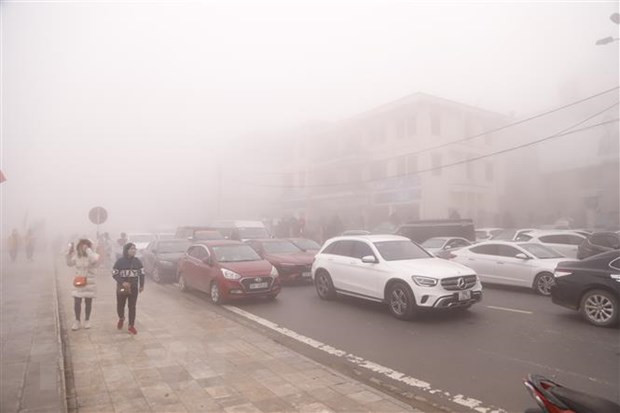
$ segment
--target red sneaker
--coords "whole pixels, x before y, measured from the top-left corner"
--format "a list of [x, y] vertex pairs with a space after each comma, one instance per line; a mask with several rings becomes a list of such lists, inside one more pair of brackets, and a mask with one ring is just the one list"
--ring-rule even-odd
[[117, 323], [117, 329], [120, 330], [123, 328], [124, 320], [125, 319], [119, 319]]
[[128, 331], [131, 334], [136, 335], [137, 333], [137, 331], [134, 326], [129, 326]]

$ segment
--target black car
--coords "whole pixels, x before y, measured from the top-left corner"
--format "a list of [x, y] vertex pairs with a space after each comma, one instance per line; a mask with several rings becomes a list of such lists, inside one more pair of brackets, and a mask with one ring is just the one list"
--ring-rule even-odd
[[619, 314], [620, 292], [620, 249], [593, 256], [580, 261], [567, 261], [558, 263], [554, 273], [555, 283], [550, 290], [553, 303], [573, 309], [581, 312], [586, 320], [594, 325], [607, 327], [617, 323]]
[[578, 246], [577, 259], [583, 259], [603, 252], [620, 249], [620, 234], [613, 232], [597, 232], [590, 235]]
[[145, 273], [151, 277], [155, 282], [159, 283], [165, 281], [176, 281], [177, 267], [179, 259], [183, 256], [190, 245], [190, 241], [185, 239], [174, 239], [172, 240], [160, 240], [151, 242], [144, 251], [141, 258], [143, 262]]

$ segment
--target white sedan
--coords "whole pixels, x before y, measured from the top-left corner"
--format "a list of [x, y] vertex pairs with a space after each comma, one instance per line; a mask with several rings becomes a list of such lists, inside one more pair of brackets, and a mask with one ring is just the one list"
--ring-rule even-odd
[[531, 288], [538, 293], [546, 296], [550, 295], [550, 290], [554, 282], [553, 274], [556, 266], [559, 262], [569, 260], [560, 253], [546, 246], [536, 243], [528, 243], [498, 242], [489, 241], [455, 251], [451, 253], [452, 260], [474, 269], [482, 282], [526, 287]]
[[420, 309], [468, 308], [482, 299], [482, 287], [475, 273], [471, 268], [435, 257], [407, 238], [394, 235], [361, 235], [359, 236], [342, 236], [328, 240], [316, 257], [312, 267], [312, 274], [319, 297], [326, 300], [334, 298], [340, 294], [386, 303], [394, 316], [400, 319], [409, 319]]
[[559, 230], [536, 230], [521, 234], [517, 237], [516, 241], [534, 243], [539, 243], [549, 247], [559, 252], [567, 257], [576, 258], [579, 245], [586, 239], [586, 237], [576, 232]]
[[431, 253], [435, 255], [442, 251], [451, 250], [455, 248], [459, 248], [472, 245], [472, 242], [464, 238], [458, 237], [434, 237], [428, 239], [421, 244], [424, 249]]

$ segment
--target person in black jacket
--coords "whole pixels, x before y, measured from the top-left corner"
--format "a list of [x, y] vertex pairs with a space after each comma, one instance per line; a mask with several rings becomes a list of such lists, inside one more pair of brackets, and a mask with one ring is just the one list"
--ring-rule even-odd
[[136, 246], [132, 243], [127, 243], [123, 248], [123, 256], [117, 260], [113, 268], [113, 277], [117, 283], [117, 311], [119, 319], [117, 325], [118, 330], [123, 329], [125, 308], [125, 303], [128, 302], [129, 321], [128, 328], [129, 333], [134, 334], [138, 334], [134, 326], [136, 314], [136, 307], [138, 292], [142, 292], [144, 288], [145, 278], [143, 266], [140, 260], [136, 256]]

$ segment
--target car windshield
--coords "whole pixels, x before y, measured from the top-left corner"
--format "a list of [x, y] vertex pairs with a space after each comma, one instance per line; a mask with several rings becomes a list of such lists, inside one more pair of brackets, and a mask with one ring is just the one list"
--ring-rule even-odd
[[157, 251], [160, 253], [171, 253], [182, 252], [186, 251], [190, 244], [190, 243], [184, 240], [177, 241], [172, 241], [160, 242], [157, 247]]
[[520, 248], [521, 247], [534, 256], [539, 259], [543, 259], [562, 258], [563, 255], [556, 251], [546, 246], [534, 243], [529, 244], [520, 244]]
[[302, 250], [291, 242], [287, 241], [269, 241], [263, 243], [264, 250], [268, 253], [292, 253], [299, 252]]
[[432, 238], [423, 242], [422, 245], [425, 248], [441, 248], [444, 244], [446, 240], [441, 238]]
[[268, 238], [271, 236], [265, 228], [256, 227], [254, 228], [239, 228], [238, 231], [241, 239], [251, 239]]
[[246, 245], [221, 245], [212, 247], [215, 257], [218, 262], [230, 262], [253, 261], [257, 261], [261, 259], [255, 251], [250, 246]]
[[419, 259], [432, 257], [433, 256], [417, 245], [410, 241], [389, 241], [375, 242], [374, 244], [382, 257], [387, 261], [407, 260], [414, 259]]
[[507, 241], [513, 240], [514, 237], [516, 233], [516, 230], [503, 230], [493, 236], [492, 237], [493, 240], [509, 240]]
[[320, 249], [320, 245], [314, 241], [313, 240], [305, 239], [298, 239], [300, 240], [295, 240], [294, 243], [296, 245], [300, 248], [304, 250], [318, 250]]

